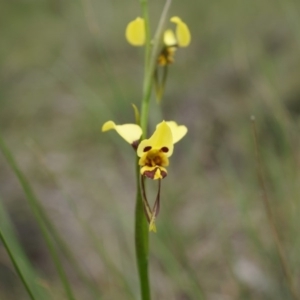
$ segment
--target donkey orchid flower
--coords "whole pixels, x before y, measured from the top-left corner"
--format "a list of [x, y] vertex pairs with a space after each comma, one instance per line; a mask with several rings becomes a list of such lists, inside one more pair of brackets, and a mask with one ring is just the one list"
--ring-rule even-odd
[[[191, 35], [188, 27], [179, 17], [175, 16], [169, 20], [176, 25], [175, 33], [172, 29], [168, 29], [164, 32], [163, 39], [163, 49], [162, 49], [158, 59], [158, 64], [163, 66], [169, 64], [171, 64], [174, 60], [174, 53], [178, 47], [186, 47], [190, 44], [191, 40]], [[126, 28], [125, 35], [128, 43], [134, 46], [143, 46], [145, 43], [145, 22], [143, 18], [138, 17], [129, 23]]]
[[167, 176], [167, 172], [166, 168], [169, 164], [169, 157], [172, 155], [174, 147], [174, 143], [178, 142], [187, 132], [187, 128], [183, 125], [179, 126], [174, 121], [167, 122], [163, 121], [157, 125], [156, 129], [152, 136], [148, 139], [142, 140], [137, 149], [137, 155], [140, 157], [139, 164], [141, 167], [141, 174], [149, 178], [154, 179], [161, 179]]
[[[140, 142], [137, 148], [137, 154], [139, 158], [139, 164], [141, 167], [141, 175], [142, 175], [155, 180], [164, 178], [167, 174], [166, 168], [169, 164], [169, 158], [173, 152], [174, 144], [183, 138], [187, 132], [186, 126], [182, 125], [179, 126], [175, 121], [163, 121], [157, 125], [154, 133], [149, 139], [145, 139]], [[132, 145], [136, 145], [138, 142], [142, 134], [142, 130], [140, 126], [136, 124], [129, 124], [117, 125], [112, 121], [108, 121], [102, 125], [102, 132], [114, 129], [124, 140]]]
[[[156, 96], [157, 102], [160, 102], [164, 92], [167, 78], [167, 72], [168, 66], [174, 62], [174, 56], [176, 51], [178, 47], [186, 47], [190, 44], [191, 40], [191, 36], [190, 31], [186, 23], [183, 22], [178, 16], [174, 16], [169, 21], [175, 24], [175, 32], [171, 29], [167, 29], [163, 34], [162, 41], [162, 45], [159, 54], [158, 54], [156, 63], [157, 65], [154, 72], [154, 85]], [[125, 35], [128, 43], [134, 46], [144, 46], [146, 41], [145, 20], [142, 18], [138, 17], [129, 23], [126, 28]]]
[[[136, 124], [131, 124], [117, 125], [112, 121], [108, 121], [102, 125], [102, 132], [114, 129], [124, 140], [132, 145], [137, 150], [137, 154], [140, 158], [139, 161], [141, 177], [141, 186], [143, 197], [143, 202], [146, 216], [149, 223], [149, 230], [156, 232], [155, 220], [159, 212], [160, 204], [160, 192], [161, 180], [167, 176], [167, 172], [166, 168], [169, 164], [169, 158], [172, 154], [174, 149], [174, 145], [186, 135], [187, 131], [187, 127], [183, 125], [179, 125], [173, 121], [163, 121], [156, 126], [156, 129], [151, 137], [143, 140], [139, 143], [139, 140], [142, 134], [142, 129]], [[145, 186], [144, 181], [146, 177], [154, 180], [158, 180], [158, 192], [152, 211], [151, 209], [146, 196]]]
[[176, 24], [176, 29], [174, 34], [173, 30], [169, 29], [164, 32], [163, 40], [164, 42], [164, 46], [158, 58], [158, 64], [161, 66], [165, 66], [173, 63], [174, 61], [174, 55], [178, 47], [187, 47], [190, 43], [191, 39], [191, 35], [188, 27], [180, 18], [175, 16], [170, 19], [170, 21]]

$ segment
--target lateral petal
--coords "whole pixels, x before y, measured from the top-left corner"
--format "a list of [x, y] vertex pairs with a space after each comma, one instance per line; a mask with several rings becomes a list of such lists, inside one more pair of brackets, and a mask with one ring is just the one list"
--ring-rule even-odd
[[135, 124], [129, 124], [117, 125], [112, 121], [108, 121], [102, 125], [102, 132], [103, 132], [114, 129], [115, 130], [116, 130], [119, 135], [126, 141], [131, 144], [136, 141], [139, 140], [142, 134], [142, 130], [139, 125]]
[[180, 140], [185, 136], [188, 131], [187, 127], [183, 125], [179, 125], [174, 121], [166, 121], [167, 124], [170, 128], [172, 133], [173, 139], [173, 144], [177, 143]]
[[145, 43], [145, 23], [143, 18], [137, 17], [136, 19], [132, 21], [127, 25], [125, 35], [127, 40], [131, 45], [136, 46], [143, 46]]
[[188, 27], [179, 17], [175, 16], [170, 19], [170, 21], [176, 24], [176, 36], [178, 44], [181, 47], [186, 47], [190, 44], [191, 38], [191, 36], [190, 31]]

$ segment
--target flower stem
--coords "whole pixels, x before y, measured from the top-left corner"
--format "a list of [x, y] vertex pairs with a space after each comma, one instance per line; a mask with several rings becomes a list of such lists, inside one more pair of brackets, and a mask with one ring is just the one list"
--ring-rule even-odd
[[[143, 92], [143, 96], [141, 106], [141, 112], [140, 125], [142, 129], [142, 139], [146, 138], [147, 134], [149, 105], [153, 82], [153, 77], [155, 69], [165, 20], [172, 0], [167, 0], [163, 9], [161, 16], [152, 45], [151, 43], [148, 8], [148, 0], [140, 0], [143, 16], [145, 23], [146, 42], [145, 43], [145, 54]], [[151, 300], [148, 270], [149, 238], [148, 223], [144, 212], [143, 201], [140, 182], [140, 168], [137, 159], [136, 164], [136, 175], [137, 189], [136, 196], [135, 219], [135, 244], [136, 254], [141, 290], [141, 300]]]
[[140, 168], [137, 161], [136, 168], [137, 192], [136, 196], [135, 219], [135, 241], [136, 257], [137, 261], [141, 292], [141, 300], [151, 300], [150, 291], [148, 271], [148, 264], [149, 244], [149, 240], [148, 223], [144, 213], [143, 201], [142, 196], [140, 184]]
[[[137, 265], [140, 283], [141, 299], [144, 300], [151, 300], [148, 270], [149, 239], [148, 224], [144, 212], [143, 202], [140, 181], [140, 170], [137, 158], [136, 165], [136, 183], [137, 187], [136, 194], [135, 221], [135, 245]], [[145, 22], [145, 35], [146, 39], [145, 44], [144, 70], [143, 97], [141, 107], [142, 113], [140, 121], [143, 134], [142, 138], [145, 138], [147, 131], [147, 125], [149, 105], [149, 101], [151, 93], [151, 83], [149, 89], [147, 86], [148, 84], [146, 79], [149, 77], [149, 70], [151, 46], [150, 30], [148, 8], [148, 0], [140, 0], [143, 18]]]
[[[148, 115], [150, 98], [152, 89], [153, 81], [154, 74], [157, 63], [157, 59], [161, 43], [161, 37], [163, 33], [164, 25], [172, 0], [167, 0], [164, 6], [160, 19], [153, 41], [153, 47], [150, 56], [151, 45], [150, 36], [147, 36], [147, 30], [146, 33], [145, 54], [146, 59], [145, 66], [145, 74], [143, 88], [143, 96], [141, 108], [141, 127], [143, 131], [142, 139], [146, 137], [147, 133]], [[141, 2], [143, 12], [145, 21], [145, 28], [149, 27], [148, 17], [145, 17], [147, 8], [147, 0], [140, 0]]]
[[149, 20], [148, 7], [148, 0], [140, 0], [143, 18], [145, 23], [145, 49], [144, 68], [144, 78], [146, 78], [147, 77], [150, 59], [151, 49], [151, 36]]
[[[151, 43], [148, 6], [148, 0], [140, 0], [144, 21], [145, 19], [145, 31], [146, 35], [145, 50], [143, 93], [143, 97], [141, 105], [141, 115], [140, 124], [143, 134], [142, 139], [146, 138], [148, 125], [149, 104], [151, 95], [154, 71], [155, 71], [157, 58], [160, 46], [162, 33], [168, 10], [172, 1], [173, 0], [167, 0], [163, 9], [159, 23], [154, 37], [153, 44]], [[147, 220], [145, 216], [143, 202], [143, 197], [140, 184], [140, 168], [137, 159], [136, 164], [136, 180], [137, 184], [135, 214], [135, 245], [137, 262], [140, 281], [142, 300], [151, 300], [149, 283], [148, 268], [149, 242], [149, 233]]]

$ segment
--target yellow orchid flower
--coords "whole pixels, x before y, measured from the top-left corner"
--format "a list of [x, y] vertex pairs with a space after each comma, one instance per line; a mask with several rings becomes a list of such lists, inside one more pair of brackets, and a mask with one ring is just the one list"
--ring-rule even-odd
[[164, 120], [162, 123], [158, 124], [156, 130], [152, 136], [148, 139], [142, 140], [137, 149], [137, 155], [140, 157], [139, 164], [141, 167], [141, 174], [149, 178], [154, 179], [160, 179], [164, 178], [167, 174], [165, 167], [169, 165], [168, 157], [172, 156], [174, 146], [173, 145], [173, 139], [172, 132], [170, 128]]
[[[102, 125], [102, 132], [114, 129], [126, 141], [137, 149], [137, 154], [140, 158], [139, 161], [141, 176], [141, 185], [143, 196], [143, 200], [145, 212], [149, 224], [149, 230], [156, 232], [155, 220], [159, 212], [160, 202], [160, 190], [161, 180], [167, 176], [167, 172], [166, 168], [169, 164], [169, 158], [172, 154], [174, 149], [174, 145], [186, 135], [187, 131], [187, 127], [183, 125], [179, 125], [173, 121], [163, 121], [156, 126], [156, 129], [152, 136], [148, 139], [144, 139], [139, 144], [139, 140], [142, 134], [142, 130], [140, 126], [136, 124], [131, 124], [117, 125], [112, 121], [108, 121]], [[158, 180], [159, 187], [157, 196], [152, 211], [147, 200], [144, 181], [146, 177], [151, 179]]]
[[[191, 40], [191, 36], [190, 31], [186, 23], [183, 22], [178, 16], [174, 16], [169, 20], [176, 25], [175, 31], [168, 29], [164, 32], [163, 37], [163, 44], [157, 58], [157, 66], [154, 72], [154, 84], [156, 96], [157, 101], [159, 102], [163, 95], [167, 78], [167, 67], [174, 62], [174, 56], [176, 51], [178, 47], [186, 47], [190, 44]], [[126, 28], [125, 35], [128, 43], [134, 46], [141, 46], [145, 45], [146, 38], [145, 27], [145, 22], [143, 18], [138, 17], [129, 23]]]
[[[179, 17], [175, 16], [170, 19], [171, 22], [176, 24], [175, 34], [171, 29], [167, 29], [164, 33], [163, 40], [164, 44], [164, 48], [167, 47], [175, 47], [175, 49], [178, 47], [186, 47], [190, 44], [191, 40], [191, 35], [188, 27]], [[125, 35], [128, 43], [134, 46], [143, 46], [145, 43], [145, 23], [143, 18], [138, 17], [129, 23], [126, 28]]]
[[157, 196], [151, 214], [147, 216], [149, 224], [149, 231], [156, 232], [155, 220], [158, 215], [160, 207], [160, 193], [161, 179], [167, 176], [167, 171], [165, 167], [169, 165], [169, 158], [172, 154], [174, 149], [174, 144], [183, 138], [187, 132], [187, 127], [182, 125], [178, 126], [176, 122], [172, 121], [167, 122], [163, 121], [157, 125], [156, 129], [152, 136], [148, 139], [141, 141], [137, 149], [137, 154], [140, 158], [139, 163], [141, 167], [142, 183], [142, 187], [144, 198], [144, 207], [146, 205], [145, 212], [149, 206], [146, 196], [144, 184], [144, 178], [147, 177], [155, 180], [158, 179], [158, 184], [159, 184]]
[[[169, 158], [173, 152], [174, 144], [184, 137], [187, 132], [187, 128], [183, 125], [179, 126], [175, 121], [163, 121], [156, 126], [156, 130], [151, 137], [140, 142], [137, 149], [137, 154], [140, 158], [139, 163], [141, 167], [141, 174], [152, 179], [163, 179], [167, 174], [167, 170], [164, 168], [169, 165]], [[142, 130], [138, 124], [129, 124], [117, 125], [112, 121], [108, 121], [102, 125], [102, 132], [114, 129], [124, 140], [133, 145], [138, 142], [142, 134]]]
[[164, 33], [163, 39], [164, 43], [164, 46], [159, 56], [158, 60], [158, 64], [162, 66], [165, 66], [173, 63], [174, 61], [174, 55], [178, 47], [186, 47], [190, 44], [191, 40], [191, 35], [188, 27], [179, 17], [175, 16], [170, 19], [170, 21], [176, 24], [176, 28], [175, 33], [170, 29], [166, 30]]

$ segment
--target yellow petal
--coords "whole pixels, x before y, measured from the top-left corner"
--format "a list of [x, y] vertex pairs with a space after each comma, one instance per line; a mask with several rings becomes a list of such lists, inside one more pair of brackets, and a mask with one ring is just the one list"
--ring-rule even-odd
[[145, 23], [143, 18], [137, 17], [136, 19], [132, 21], [127, 25], [126, 32], [125, 31], [126, 38], [129, 43], [134, 46], [140, 46], [144, 45], [145, 41]]
[[178, 17], [172, 17], [170, 21], [176, 24], [177, 25], [176, 30], [176, 36], [178, 44], [181, 47], [185, 47], [189, 45], [191, 40], [191, 35], [188, 26]]
[[177, 45], [177, 40], [173, 31], [169, 29], [164, 32], [164, 44], [167, 46], [173, 46]]
[[188, 130], [186, 126], [182, 125], [179, 126], [176, 122], [172, 121], [167, 121], [166, 123], [170, 128], [172, 133], [173, 139], [173, 144], [177, 143], [180, 140], [185, 136]]
[[165, 178], [167, 175], [167, 171], [164, 167], [158, 166], [160, 167], [156, 166], [153, 167], [147, 166], [146, 165], [142, 167], [140, 171], [141, 174], [149, 178], [154, 180], [161, 179]]
[[131, 124], [117, 125], [112, 121], [108, 121], [102, 125], [102, 132], [103, 132], [114, 129], [115, 130], [116, 130], [119, 135], [125, 140], [129, 143], [131, 144], [135, 141], [139, 140], [142, 134], [142, 130], [141, 130], [140, 126], [139, 126], [135, 124]]
[[137, 156], [142, 157], [145, 152], [147, 152], [152, 149], [163, 150], [164, 154], [168, 157], [172, 155], [174, 146], [173, 145], [173, 138], [172, 133], [170, 128], [165, 121], [164, 121], [157, 125], [156, 129], [152, 136], [148, 139], [143, 140], [139, 145], [137, 151]]

